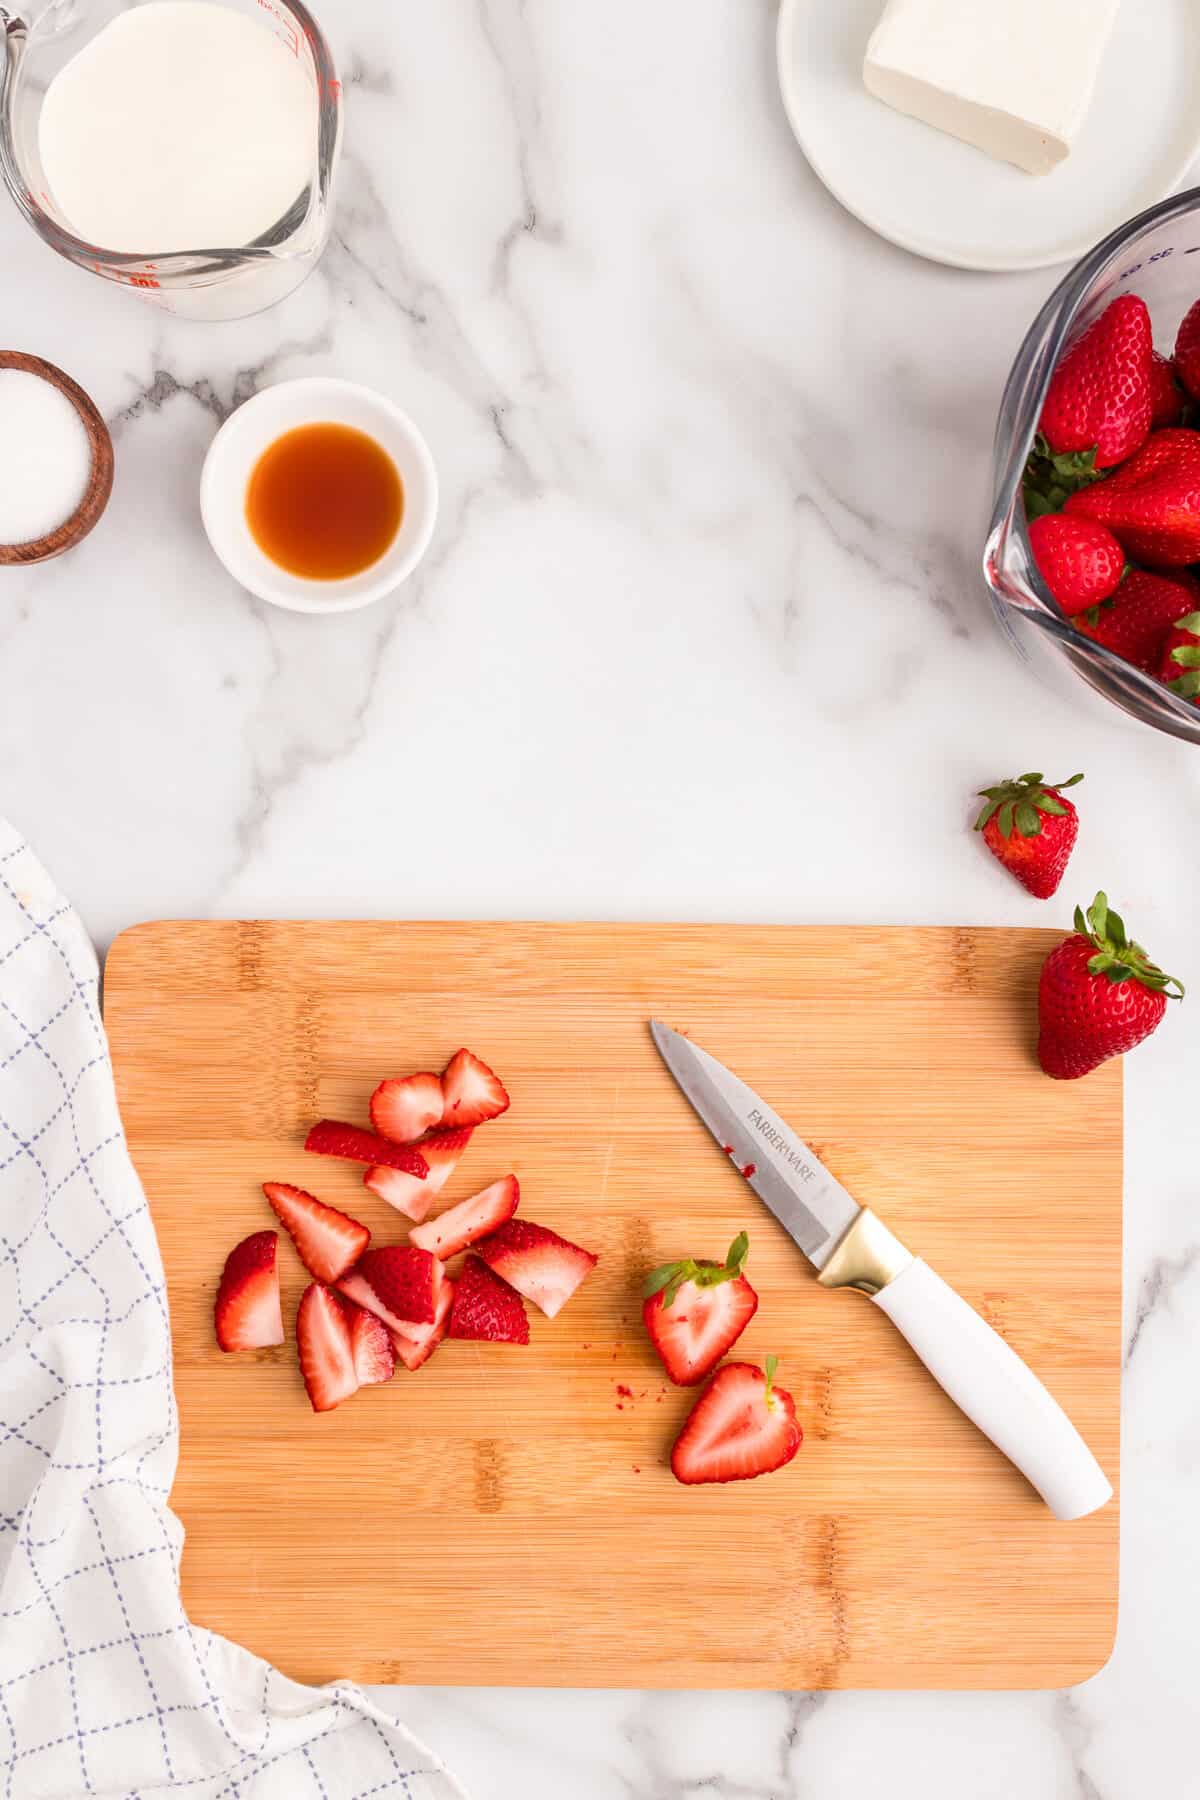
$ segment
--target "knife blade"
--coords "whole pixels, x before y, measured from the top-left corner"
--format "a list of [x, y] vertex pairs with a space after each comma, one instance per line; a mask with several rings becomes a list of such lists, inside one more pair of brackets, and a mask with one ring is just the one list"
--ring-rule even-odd
[[856, 1201], [803, 1140], [750, 1088], [708, 1052], [656, 1019], [649, 1028], [664, 1064], [703, 1124], [816, 1269], [822, 1286], [859, 1288], [888, 1316], [947, 1394], [1024, 1474], [1059, 1519], [1077, 1519], [1096, 1510], [1111, 1497], [1112, 1487], [1071, 1420], [1021, 1358], [991, 1326], [923, 1261], [913, 1256], [871, 1209]]
[[818, 1271], [823, 1269], [836, 1245], [862, 1209], [811, 1150], [757, 1094], [716, 1059], [658, 1020], [649, 1022], [655, 1045], [680, 1089], [716, 1141]]

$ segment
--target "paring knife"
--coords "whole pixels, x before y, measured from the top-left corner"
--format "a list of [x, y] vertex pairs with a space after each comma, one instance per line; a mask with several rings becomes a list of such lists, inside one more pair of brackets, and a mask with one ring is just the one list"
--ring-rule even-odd
[[788, 1126], [754, 1092], [712, 1056], [656, 1019], [649, 1028], [668, 1069], [705, 1126], [816, 1269], [822, 1286], [860, 1288], [889, 1317], [952, 1400], [1025, 1475], [1059, 1520], [1080, 1518], [1103, 1506], [1113, 1493], [1107, 1478], [1068, 1417], [1027, 1365], [983, 1319], [923, 1261], [913, 1256], [870, 1209], [859, 1205]]

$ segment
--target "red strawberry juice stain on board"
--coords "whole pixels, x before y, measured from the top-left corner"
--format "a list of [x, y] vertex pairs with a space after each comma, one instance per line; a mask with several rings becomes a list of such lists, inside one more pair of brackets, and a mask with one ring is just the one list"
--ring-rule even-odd
[[616, 1384], [616, 1391], [619, 1396], [630, 1399], [634, 1398], [633, 1391], [627, 1384], [621, 1383]]

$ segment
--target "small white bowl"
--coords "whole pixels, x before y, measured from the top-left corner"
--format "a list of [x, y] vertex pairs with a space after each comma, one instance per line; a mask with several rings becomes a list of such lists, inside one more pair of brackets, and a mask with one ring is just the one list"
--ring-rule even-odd
[[[255, 595], [282, 608], [315, 614], [353, 611], [387, 594], [414, 571], [428, 547], [436, 520], [438, 492], [436, 471], [429, 448], [412, 419], [390, 400], [366, 386], [332, 378], [310, 377], [284, 382], [259, 392], [225, 420], [208, 450], [201, 475], [200, 498], [204, 527], [214, 552], [234, 579]], [[404, 512], [396, 537], [380, 558], [353, 576], [331, 580], [311, 579], [292, 574], [268, 558], [252, 536], [246, 517], [246, 495], [250, 476], [262, 453], [282, 434], [301, 425], [328, 421], [354, 427], [374, 438], [393, 457], [404, 487]]]

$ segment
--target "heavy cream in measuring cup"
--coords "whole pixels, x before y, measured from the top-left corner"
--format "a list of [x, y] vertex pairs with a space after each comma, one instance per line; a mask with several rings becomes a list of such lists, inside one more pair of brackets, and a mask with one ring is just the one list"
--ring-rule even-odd
[[309, 185], [316, 165], [316, 107], [310, 78], [292, 48], [252, 18], [208, 0], [150, 0], [117, 16], [59, 71], [49, 86], [40, 112], [38, 148], [53, 198], [77, 234], [107, 251], [148, 254], [244, 246], [274, 226]]

